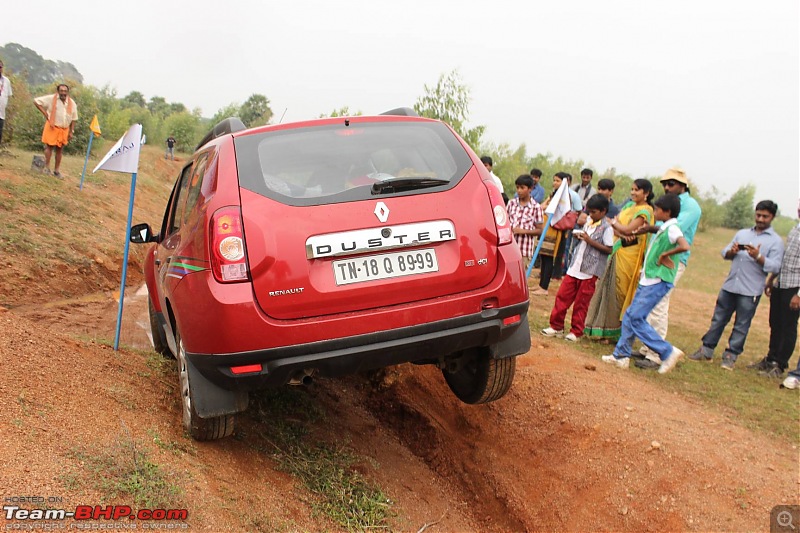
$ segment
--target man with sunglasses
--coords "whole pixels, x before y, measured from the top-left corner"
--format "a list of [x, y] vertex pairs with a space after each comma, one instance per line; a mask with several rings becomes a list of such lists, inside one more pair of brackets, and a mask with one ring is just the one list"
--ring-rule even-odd
[[[698, 202], [691, 196], [688, 181], [684, 170], [676, 167], [667, 170], [661, 180], [665, 193], [671, 193], [679, 196], [681, 207], [677, 222], [687, 242], [691, 245], [695, 236], [702, 212]], [[669, 301], [672, 290], [669, 291], [649, 314], [647, 321], [658, 333], [662, 338], [666, 338], [668, 326]], [[657, 370], [661, 362], [658, 354], [643, 345], [638, 353], [645, 359], [634, 361], [636, 367]], [[691, 250], [680, 255], [678, 268], [673, 285], [677, 286], [679, 280], [685, 271]], [[658, 231], [658, 226], [652, 225], [645, 225], [637, 233]]]

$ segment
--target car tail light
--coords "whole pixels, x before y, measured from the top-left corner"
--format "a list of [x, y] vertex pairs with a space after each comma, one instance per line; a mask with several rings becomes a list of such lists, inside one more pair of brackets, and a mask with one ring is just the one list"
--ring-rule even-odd
[[230, 206], [217, 210], [211, 218], [209, 236], [211, 252], [211, 263], [214, 276], [218, 282], [227, 283], [249, 281], [249, 270], [246, 259], [241, 213], [238, 207]]
[[262, 370], [262, 366], [259, 362], [259, 364], [246, 365], [238, 366], [234, 366], [230, 367], [231, 372], [236, 375], [246, 374], [251, 373], [260, 373]]
[[505, 204], [501, 195], [491, 180], [485, 180], [483, 183], [488, 192], [492, 206], [494, 219], [498, 235], [498, 245], [505, 245], [513, 242], [513, 234]]

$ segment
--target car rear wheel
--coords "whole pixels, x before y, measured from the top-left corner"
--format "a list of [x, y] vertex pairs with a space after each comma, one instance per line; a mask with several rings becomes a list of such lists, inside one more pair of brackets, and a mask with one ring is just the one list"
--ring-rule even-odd
[[206, 418], [200, 418], [194, 407], [194, 399], [191, 383], [189, 368], [184, 346], [180, 334], [176, 334], [176, 344], [178, 348], [178, 355], [177, 359], [178, 365], [180, 392], [181, 398], [183, 427], [195, 440], [206, 441], [220, 439], [233, 434], [235, 415], [224, 415]]
[[493, 359], [490, 355], [488, 348], [465, 350], [459, 358], [448, 362], [442, 372], [449, 387], [460, 400], [468, 404], [479, 404], [494, 401], [505, 395], [511, 386], [515, 372], [516, 362], [516, 357], [511, 357], [500, 359]]
[[165, 333], [160, 324], [158, 317], [151, 299], [148, 298], [148, 307], [151, 332], [153, 347], [156, 352], [164, 356], [173, 357], [166, 341]]

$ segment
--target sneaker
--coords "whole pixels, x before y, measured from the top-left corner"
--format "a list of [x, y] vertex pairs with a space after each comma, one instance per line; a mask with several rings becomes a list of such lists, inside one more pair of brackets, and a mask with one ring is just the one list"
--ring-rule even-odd
[[43, 172], [46, 175], [51, 175], [52, 173], [50, 169], [49, 168], [45, 168]]
[[542, 335], [549, 337], [563, 336], [563, 330], [556, 330], [550, 327], [541, 330]]
[[571, 332], [564, 336], [564, 340], [566, 340], [572, 342], [578, 342], [579, 339], [578, 338], [575, 334]]
[[705, 361], [709, 362], [713, 360], [713, 351], [705, 346], [701, 346], [697, 351], [687, 357], [692, 361]]
[[769, 362], [766, 356], [760, 360], [747, 366], [746, 368], [751, 370], [762, 371], [766, 371], [770, 369]]
[[60, 171], [54, 171], [53, 174], [56, 178], [64, 180], [62, 179], [64, 179]]
[[606, 363], [613, 364], [620, 368], [626, 369], [629, 368], [629, 357], [619, 358], [615, 357], [612, 353], [612, 355], [605, 355], [601, 357], [601, 360]]
[[664, 374], [668, 372], [673, 369], [676, 365], [679, 359], [684, 356], [684, 352], [674, 346], [673, 349], [669, 356], [662, 362], [658, 369], [658, 374]]
[[641, 369], [650, 370], [655, 370], [660, 368], [660, 364], [646, 358], [634, 361], [634, 366]]
[[[783, 376], [783, 369], [781, 369], [778, 363], [773, 361], [767, 363], [768, 367], [766, 369], [759, 372], [759, 375], [765, 376], [769, 378], [777, 379], [781, 379]], [[747, 367], [750, 368], [751, 365]]]
[[735, 362], [735, 358], [731, 353], [726, 351], [723, 354], [721, 366], [724, 369], [731, 371], [734, 369]]
[[800, 378], [792, 375], [788, 375], [780, 386], [780, 388], [793, 389], [800, 387]]

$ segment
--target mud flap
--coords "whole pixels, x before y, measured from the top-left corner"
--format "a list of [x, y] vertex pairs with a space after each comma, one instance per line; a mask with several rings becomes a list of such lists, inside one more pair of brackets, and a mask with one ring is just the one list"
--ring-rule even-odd
[[204, 377], [187, 358], [187, 368], [194, 410], [200, 418], [208, 418], [238, 413], [246, 410], [249, 400], [248, 392], [224, 390]]
[[511, 335], [500, 341], [489, 346], [490, 356], [494, 359], [501, 359], [521, 355], [526, 353], [530, 350], [531, 344], [530, 328], [528, 324], [527, 314], [524, 314], [520, 324]]

